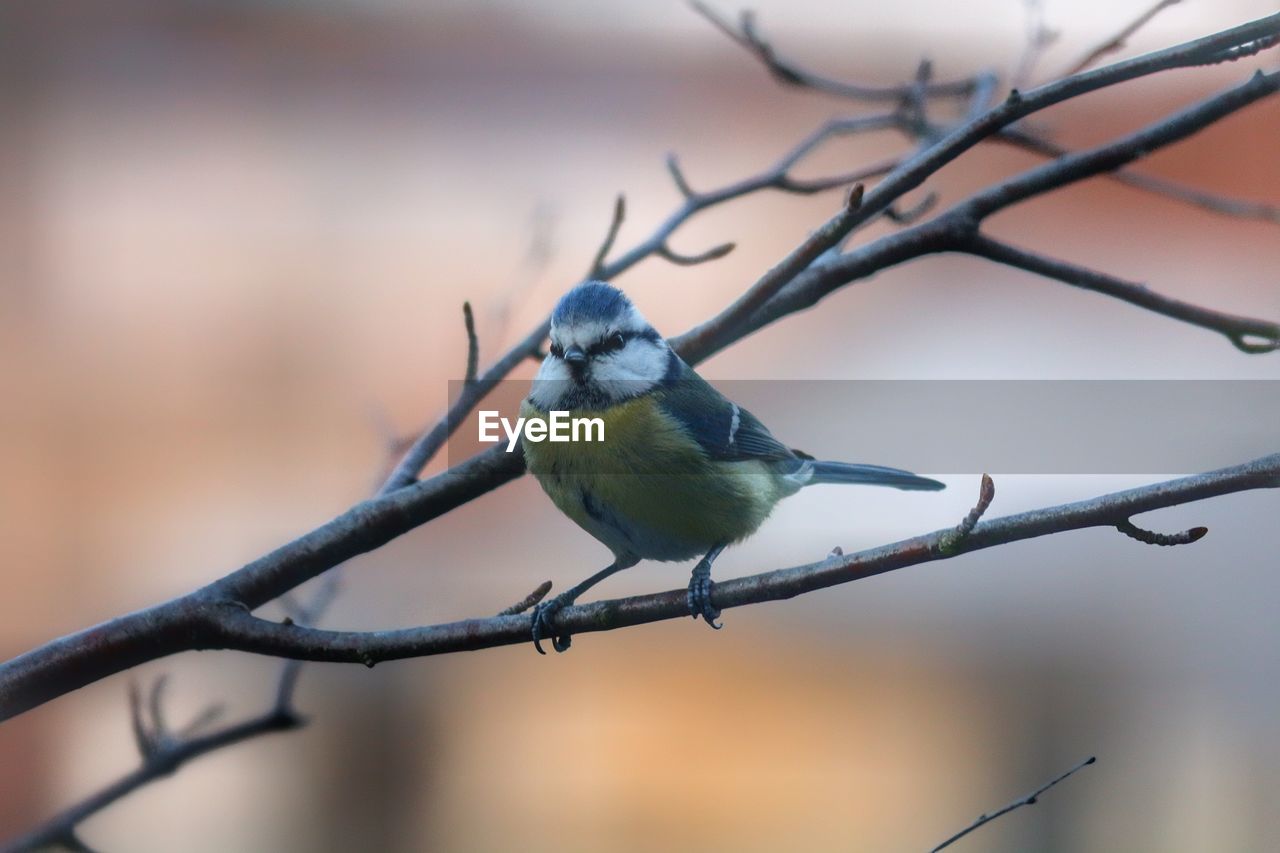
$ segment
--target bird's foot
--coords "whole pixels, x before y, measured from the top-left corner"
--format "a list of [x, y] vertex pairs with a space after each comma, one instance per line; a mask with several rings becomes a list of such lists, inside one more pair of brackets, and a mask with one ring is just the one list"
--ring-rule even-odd
[[700, 615], [708, 625], [718, 630], [723, 626], [716, 622], [722, 612], [711, 605], [711, 593], [713, 586], [711, 578], [711, 563], [704, 558], [694, 567], [688, 588], [688, 605], [691, 616], [695, 619]]
[[558, 634], [554, 624], [555, 617], [559, 611], [573, 603], [574, 599], [566, 594], [561, 594], [536, 605], [532, 612], [532, 636], [535, 648], [539, 654], [546, 654], [541, 645], [541, 640], [550, 636], [554, 650], [560, 654], [571, 646], [571, 637], [568, 633]]

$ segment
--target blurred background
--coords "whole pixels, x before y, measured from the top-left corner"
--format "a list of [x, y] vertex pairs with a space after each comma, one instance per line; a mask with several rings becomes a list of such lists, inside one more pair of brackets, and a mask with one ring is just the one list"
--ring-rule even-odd
[[[483, 363], [529, 329], [587, 266], [622, 190], [630, 209], [618, 246], [632, 246], [679, 202], [662, 161], [675, 150], [695, 188], [710, 188], [761, 170], [826, 118], [866, 108], [778, 86], [742, 51], [679, 2], [156, 2], [120, 0], [109, 4], [10, 2], [0, 8], [0, 411], [0, 657], [196, 587], [331, 517], [372, 490], [387, 465], [387, 442], [438, 417], [464, 364], [463, 299], [475, 305]], [[87, 822], [81, 835], [101, 850], [921, 850], [1093, 753], [1099, 764], [963, 843], [970, 850], [1254, 851], [1279, 848], [1280, 569], [1276, 495], [1255, 492], [1162, 512], [1143, 521], [1162, 531], [1206, 523], [1212, 534], [1194, 547], [1155, 550], [1104, 530], [1065, 534], [898, 572], [799, 599], [727, 612], [723, 632], [681, 621], [580, 638], [569, 654], [540, 659], [526, 646], [380, 666], [307, 666], [298, 702], [312, 724], [210, 755]], [[979, 260], [944, 255], [888, 271], [736, 345], [702, 368], [711, 379], [1280, 379], [1280, 356], [1244, 356], [1216, 335]], [[527, 477], [354, 562], [325, 624], [348, 629], [416, 625], [497, 611], [549, 577], [562, 589], [604, 564], [605, 550], [562, 518]], [[1024, 204], [990, 221], [991, 233], [1226, 311], [1280, 318], [1280, 227], [1208, 214], [1102, 180]], [[887, 83], [908, 79], [926, 54], [942, 79], [1018, 63], [1028, 14], [1019, 0], [765, 1], [753, 5], [781, 54], [837, 77]], [[136, 765], [122, 675], [0, 725], [0, 839], [29, 827]], [[652, 259], [618, 279], [658, 329], [677, 334], [716, 312], [830, 214], [839, 197], [764, 193], [700, 215], [671, 241], [684, 252], [737, 241], [727, 259], [687, 269]], [[784, 503], [759, 534], [717, 562], [718, 577], [792, 565], [954, 524], [974, 502], [978, 469], [937, 495], [815, 488]], [[1232, 196], [1280, 204], [1280, 104], [1272, 98], [1149, 160], [1142, 169]], [[1089, 96], [1037, 117], [1037, 126], [1073, 148], [1101, 142], [1277, 62], [1275, 52], [1231, 65], [1167, 73]], [[159, 661], [136, 675], [171, 674], [172, 720], [219, 701], [231, 718], [271, 701], [277, 661], [208, 652]], [[1062, 33], [1038, 69], [1051, 76], [1149, 5], [1145, 0], [1047, 0], [1047, 22]], [[1276, 11], [1273, 0], [1188, 0], [1156, 18], [1125, 51], [1151, 50]], [[1031, 476], [997, 470], [996, 515], [1148, 482], [1156, 476]], [[992, 145], [966, 155], [929, 183], [946, 203], [1036, 160]], [[903, 150], [902, 139], [886, 133], [830, 144], [799, 173], [827, 175]], [[611, 596], [684, 586], [688, 566], [645, 563], [599, 591]], [[824, 456], [800, 412], [774, 430]], [[866, 446], [844, 456], [901, 465]]]

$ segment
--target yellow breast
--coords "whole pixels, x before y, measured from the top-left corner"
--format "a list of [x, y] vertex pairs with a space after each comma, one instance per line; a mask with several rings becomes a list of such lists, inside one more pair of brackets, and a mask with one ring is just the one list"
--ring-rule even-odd
[[[680, 560], [702, 555], [713, 546], [737, 541], [751, 534], [763, 521], [781, 495], [768, 468], [761, 462], [722, 462], [710, 460], [682, 426], [661, 410], [652, 397], [644, 396], [598, 411], [571, 412], [571, 417], [599, 417], [604, 424], [602, 441], [521, 441], [529, 468], [558, 508], [612, 550], [646, 559]], [[527, 419], [546, 419], [546, 413], [526, 401], [520, 414]]]

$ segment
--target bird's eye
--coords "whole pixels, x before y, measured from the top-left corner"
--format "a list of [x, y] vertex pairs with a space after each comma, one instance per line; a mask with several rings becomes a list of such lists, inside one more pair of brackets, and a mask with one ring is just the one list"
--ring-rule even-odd
[[549, 350], [551, 355], [559, 359], [563, 359], [564, 351], [562, 346], [556, 343], [551, 343]]
[[626, 338], [622, 332], [615, 332], [602, 342], [602, 349], [606, 352], [616, 351], [622, 349], [626, 343]]

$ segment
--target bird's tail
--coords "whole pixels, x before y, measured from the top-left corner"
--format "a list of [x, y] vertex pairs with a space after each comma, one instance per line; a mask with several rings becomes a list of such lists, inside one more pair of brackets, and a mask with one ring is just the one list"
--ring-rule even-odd
[[945, 485], [938, 481], [916, 475], [904, 470], [881, 466], [827, 461], [813, 461], [813, 475], [808, 484], [830, 483], [835, 484], [862, 484], [886, 486], [906, 490], [921, 490], [934, 491], [944, 489]]

